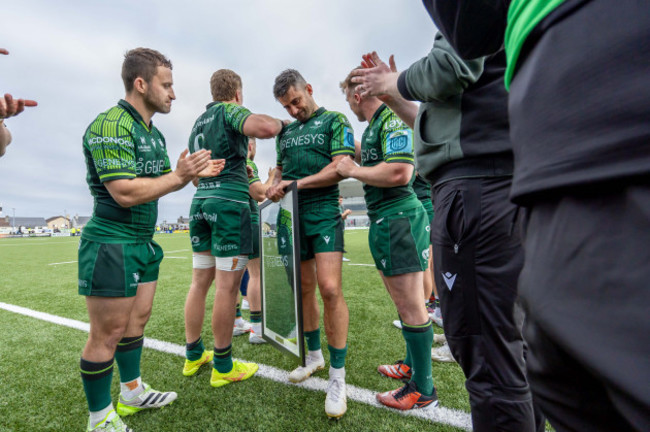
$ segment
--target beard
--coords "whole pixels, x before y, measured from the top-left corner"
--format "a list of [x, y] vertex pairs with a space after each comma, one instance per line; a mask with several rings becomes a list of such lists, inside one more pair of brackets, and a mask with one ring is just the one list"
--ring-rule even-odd
[[144, 102], [147, 107], [154, 112], [161, 113], [165, 114], [170, 112], [171, 108], [171, 104], [167, 102], [167, 95], [157, 95], [151, 91], [147, 91], [144, 95]]

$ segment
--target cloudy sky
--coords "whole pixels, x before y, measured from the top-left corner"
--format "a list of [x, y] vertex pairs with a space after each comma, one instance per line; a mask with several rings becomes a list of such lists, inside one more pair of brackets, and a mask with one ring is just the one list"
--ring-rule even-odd
[[[244, 105], [254, 112], [288, 119], [288, 114], [272, 97], [272, 87], [276, 74], [289, 67], [298, 69], [313, 86], [315, 99], [319, 105], [344, 113], [350, 119], [359, 139], [364, 128], [351, 113], [337, 85], [359, 61], [362, 53], [376, 49], [385, 60], [393, 52], [400, 70], [426, 54], [432, 45], [435, 28], [420, 2], [415, 0], [330, 0], [325, 2], [308, 0], [170, 1], [111, 1], [67, 0], [63, 2], [22, 0], [13, 2], [3, 10], [1, 47], [9, 50], [10, 56], [0, 56], [0, 92], [37, 100], [39, 105], [6, 122], [15, 138], [0, 162], [0, 201], [4, 214], [12, 215], [12, 207], [18, 217], [48, 217], [65, 213], [87, 216], [92, 213], [92, 201], [85, 180], [86, 173], [81, 144], [82, 133], [97, 114], [114, 105], [124, 94], [120, 73], [124, 52], [137, 46], [152, 47], [172, 59], [176, 97], [170, 114], [154, 116], [154, 122], [165, 135], [173, 167], [184, 148], [193, 122], [210, 100], [209, 77], [216, 69], [229, 68], [242, 75], [244, 89]], [[187, 215], [193, 191], [191, 185], [160, 200], [159, 220], [175, 221], [180, 215]], [[269, 167], [275, 164], [274, 140], [259, 140], [256, 160], [264, 181]]]

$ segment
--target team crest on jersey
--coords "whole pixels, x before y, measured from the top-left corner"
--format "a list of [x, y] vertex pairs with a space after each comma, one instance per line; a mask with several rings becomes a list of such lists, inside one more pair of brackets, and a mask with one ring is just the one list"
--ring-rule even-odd
[[304, 124], [303, 124], [299, 126], [299, 130], [302, 130], [304, 128]]
[[151, 138], [151, 142], [154, 148], [156, 148], [156, 142], [154, 138]]
[[412, 153], [413, 147], [412, 132], [409, 130], [398, 130], [400, 131], [395, 131], [389, 134], [388, 138], [386, 140], [386, 155], [394, 154], [399, 153]]
[[354, 138], [353, 134], [352, 129], [348, 127], [344, 127], [344, 146], [350, 148], [354, 149], [355, 147]]
[[161, 148], [164, 148], [165, 146], [164, 142], [159, 138], [158, 141], [160, 145]]

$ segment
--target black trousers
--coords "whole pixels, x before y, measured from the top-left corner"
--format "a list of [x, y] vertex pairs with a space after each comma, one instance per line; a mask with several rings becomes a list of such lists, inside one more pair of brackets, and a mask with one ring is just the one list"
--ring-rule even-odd
[[536, 400], [557, 431], [650, 431], [650, 184], [644, 184], [598, 188], [590, 195], [576, 193], [554, 200], [535, 204], [528, 212], [524, 242], [526, 259], [520, 282], [520, 293], [528, 314], [524, 334], [529, 345], [528, 360], [529, 377]]
[[[474, 431], [493, 431], [530, 432], [536, 430], [531, 393], [526, 378], [521, 329], [524, 313], [515, 307], [517, 296], [517, 282], [523, 263], [523, 253], [519, 231], [513, 225], [518, 211], [508, 198], [511, 182], [510, 177], [451, 180], [433, 188], [433, 198], [436, 211], [431, 233], [438, 291], [440, 296], [445, 335], [452, 353], [464, 372], [469, 395]], [[543, 428], [541, 421], [537, 426]]]

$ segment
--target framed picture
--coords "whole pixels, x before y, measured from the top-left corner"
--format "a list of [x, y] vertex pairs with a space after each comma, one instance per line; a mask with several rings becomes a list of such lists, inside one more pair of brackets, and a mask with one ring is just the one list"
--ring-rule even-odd
[[296, 183], [294, 182], [286, 188], [285, 197], [277, 202], [267, 201], [260, 205], [260, 231], [261, 285], [263, 338], [280, 350], [298, 358], [301, 364], [305, 366], [305, 350], [303, 337], [300, 265], [300, 251], [298, 213], [298, 195]]

